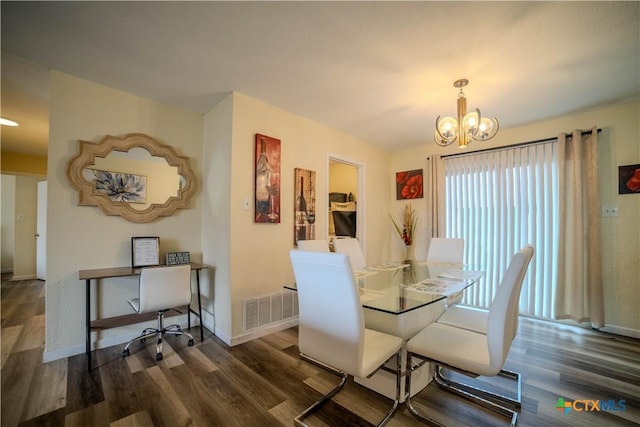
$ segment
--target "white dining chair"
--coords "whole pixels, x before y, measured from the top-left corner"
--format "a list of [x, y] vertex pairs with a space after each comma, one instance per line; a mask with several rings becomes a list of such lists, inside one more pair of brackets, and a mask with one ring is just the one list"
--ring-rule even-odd
[[326, 253], [291, 250], [290, 255], [298, 292], [299, 316], [299, 344], [300, 357], [341, 377], [341, 382], [333, 389], [297, 416], [294, 421], [295, 425], [305, 425], [302, 420], [320, 407], [342, 389], [349, 375], [364, 378], [373, 374], [392, 358], [396, 358], [396, 397], [392, 408], [378, 425], [382, 426], [393, 416], [400, 403], [401, 365], [400, 357], [403, 340], [399, 337], [365, 328], [363, 312], [357, 286], [354, 279], [348, 256], [340, 253]]
[[[486, 334], [489, 315], [489, 311], [473, 307], [456, 305], [447, 309], [437, 321], [437, 322]], [[519, 315], [519, 303], [522, 286], [518, 289], [518, 293], [515, 297], [517, 302], [512, 308], [516, 312], [511, 315], [515, 322], [514, 329], [514, 335], [517, 331]], [[530, 254], [529, 263], [534, 253], [534, 246], [528, 245], [523, 249], [527, 249], [526, 253]], [[526, 270], [522, 272], [522, 277], [517, 279], [523, 281], [526, 274]]]
[[[464, 239], [458, 238], [446, 238], [432, 237], [429, 246], [427, 257], [427, 262], [462, 264], [463, 262], [464, 248]], [[447, 298], [447, 306], [453, 306], [461, 301], [463, 297], [463, 292], [458, 293]]]
[[134, 342], [141, 341], [154, 336], [157, 338], [156, 349], [156, 361], [163, 360], [162, 343], [163, 335], [186, 335], [189, 339], [187, 344], [191, 347], [194, 343], [193, 336], [182, 329], [177, 323], [165, 327], [163, 323], [164, 319], [164, 313], [176, 307], [188, 306], [191, 301], [191, 267], [188, 263], [183, 265], [142, 268], [139, 279], [139, 296], [128, 301], [135, 312], [139, 314], [157, 312], [157, 328], [147, 328], [143, 330], [141, 335], [128, 342], [123, 351], [123, 356], [129, 356], [129, 348]]
[[359, 243], [357, 239], [353, 238], [337, 238], [333, 240], [335, 252], [347, 254], [350, 260], [352, 269], [355, 271], [359, 271], [364, 269], [366, 265], [365, 259]]
[[298, 249], [306, 251], [326, 252], [330, 252], [329, 244], [327, 240], [321, 239], [314, 239], [310, 240], [297, 240]]
[[[486, 333], [436, 322], [429, 325], [407, 342], [407, 366], [415, 366], [413, 360], [415, 358], [433, 363], [436, 383], [445, 388], [511, 419], [511, 425], [515, 426], [518, 413], [510, 407], [521, 408], [521, 375], [504, 369], [504, 364], [517, 331], [517, 319], [517, 305], [523, 280], [534, 251], [532, 246], [527, 245], [513, 256], [491, 305], [487, 319]], [[455, 381], [442, 375], [442, 367], [473, 377], [482, 376], [505, 376], [516, 380], [516, 395], [515, 399]], [[406, 391], [407, 398], [406, 402], [410, 412], [423, 421], [434, 422], [418, 411], [411, 402], [411, 397]], [[412, 368], [407, 370], [407, 383], [410, 384]]]
[[464, 239], [458, 238], [448, 238], [432, 237], [430, 241], [427, 257], [427, 262], [435, 262], [463, 264], [464, 244]]

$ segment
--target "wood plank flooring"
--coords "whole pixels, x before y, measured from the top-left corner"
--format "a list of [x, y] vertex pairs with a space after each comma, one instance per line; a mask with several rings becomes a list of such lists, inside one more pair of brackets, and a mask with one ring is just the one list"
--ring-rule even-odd
[[[113, 427], [182, 426], [291, 426], [295, 416], [337, 383], [336, 377], [298, 358], [296, 327], [233, 347], [228, 346], [205, 330], [205, 341], [188, 348], [185, 337], [166, 337], [165, 359], [157, 363], [154, 358], [155, 344], [133, 346], [129, 358], [121, 357], [122, 345], [95, 351], [96, 368], [87, 373], [85, 354], [43, 364], [44, 332], [44, 283], [36, 280], [12, 282], [3, 274], [1, 292], [1, 426], [109, 426]], [[523, 373], [523, 405], [518, 422], [518, 426], [640, 426], [640, 341], [553, 323], [523, 319], [505, 367]], [[391, 401], [349, 380], [345, 389], [308, 421], [311, 426], [369, 426], [378, 422], [390, 407]], [[420, 409], [447, 426], [507, 426], [507, 420], [440, 389], [432, 383], [416, 399]], [[559, 397], [569, 401], [582, 400], [625, 401], [625, 411], [569, 411], [566, 415], [555, 408]], [[389, 426], [423, 426], [404, 408], [390, 421]], [[487, 382], [496, 387], [502, 387], [492, 379]]]

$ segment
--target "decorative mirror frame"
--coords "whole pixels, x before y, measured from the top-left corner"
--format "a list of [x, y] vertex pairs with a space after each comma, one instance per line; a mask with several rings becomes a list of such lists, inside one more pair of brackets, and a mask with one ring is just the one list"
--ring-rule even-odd
[[[120, 216], [129, 221], [137, 223], [146, 223], [151, 222], [162, 216], [172, 216], [176, 210], [190, 207], [190, 200], [197, 188], [197, 182], [195, 174], [191, 168], [189, 158], [178, 155], [172, 147], [161, 143], [148, 135], [140, 133], [133, 133], [120, 137], [107, 135], [97, 143], [79, 140], [79, 153], [69, 163], [67, 171], [68, 178], [73, 186], [78, 190], [79, 197], [78, 206], [96, 206], [107, 215]], [[96, 157], [104, 158], [114, 151], [127, 152], [136, 146], [147, 150], [152, 156], [164, 158], [169, 166], [177, 167], [178, 174], [181, 178], [181, 185], [176, 197], [171, 197], [162, 204], [154, 203], [144, 210], [137, 210], [131, 207], [128, 202], [112, 201], [108, 196], [96, 192], [93, 183], [86, 181], [83, 177], [82, 173], [85, 168], [94, 165]]]

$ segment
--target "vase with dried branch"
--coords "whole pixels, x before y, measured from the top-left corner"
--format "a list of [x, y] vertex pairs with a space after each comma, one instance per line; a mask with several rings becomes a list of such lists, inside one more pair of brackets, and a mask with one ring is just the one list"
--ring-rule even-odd
[[414, 237], [417, 223], [417, 219], [415, 211], [412, 207], [411, 203], [407, 203], [401, 213], [401, 220], [402, 227], [399, 226], [394, 219], [390, 215], [394, 228], [405, 245], [406, 249], [406, 260], [412, 260], [415, 258], [414, 253]]

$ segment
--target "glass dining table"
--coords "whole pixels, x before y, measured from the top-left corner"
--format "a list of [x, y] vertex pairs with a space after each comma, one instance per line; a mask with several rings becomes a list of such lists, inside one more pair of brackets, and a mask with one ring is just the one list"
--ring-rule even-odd
[[[365, 324], [367, 328], [401, 337], [405, 342], [431, 323], [435, 322], [446, 310], [448, 298], [453, 297], [476, 283], [483, 277], [484, 273], [473, 266], [457, 264], [412, 261], [401, 263], [392, 263], [369, 266], [362, 270], [354, 271], [355, 281], [358, 287], [364, 314]], [[355, 378], [355, 381], [390, 398], [395, 398], [395, 376], [392, 372], [394, 368], [391, 365], [389, 370], [380, 370], [370, 378]], [[412, 373], [411, 395], [423, 389], [432, 379], [428, 364], [424, 364], [424, 368]], [[288, 289], [296, 290], [295, 284], [284, 286]]]

